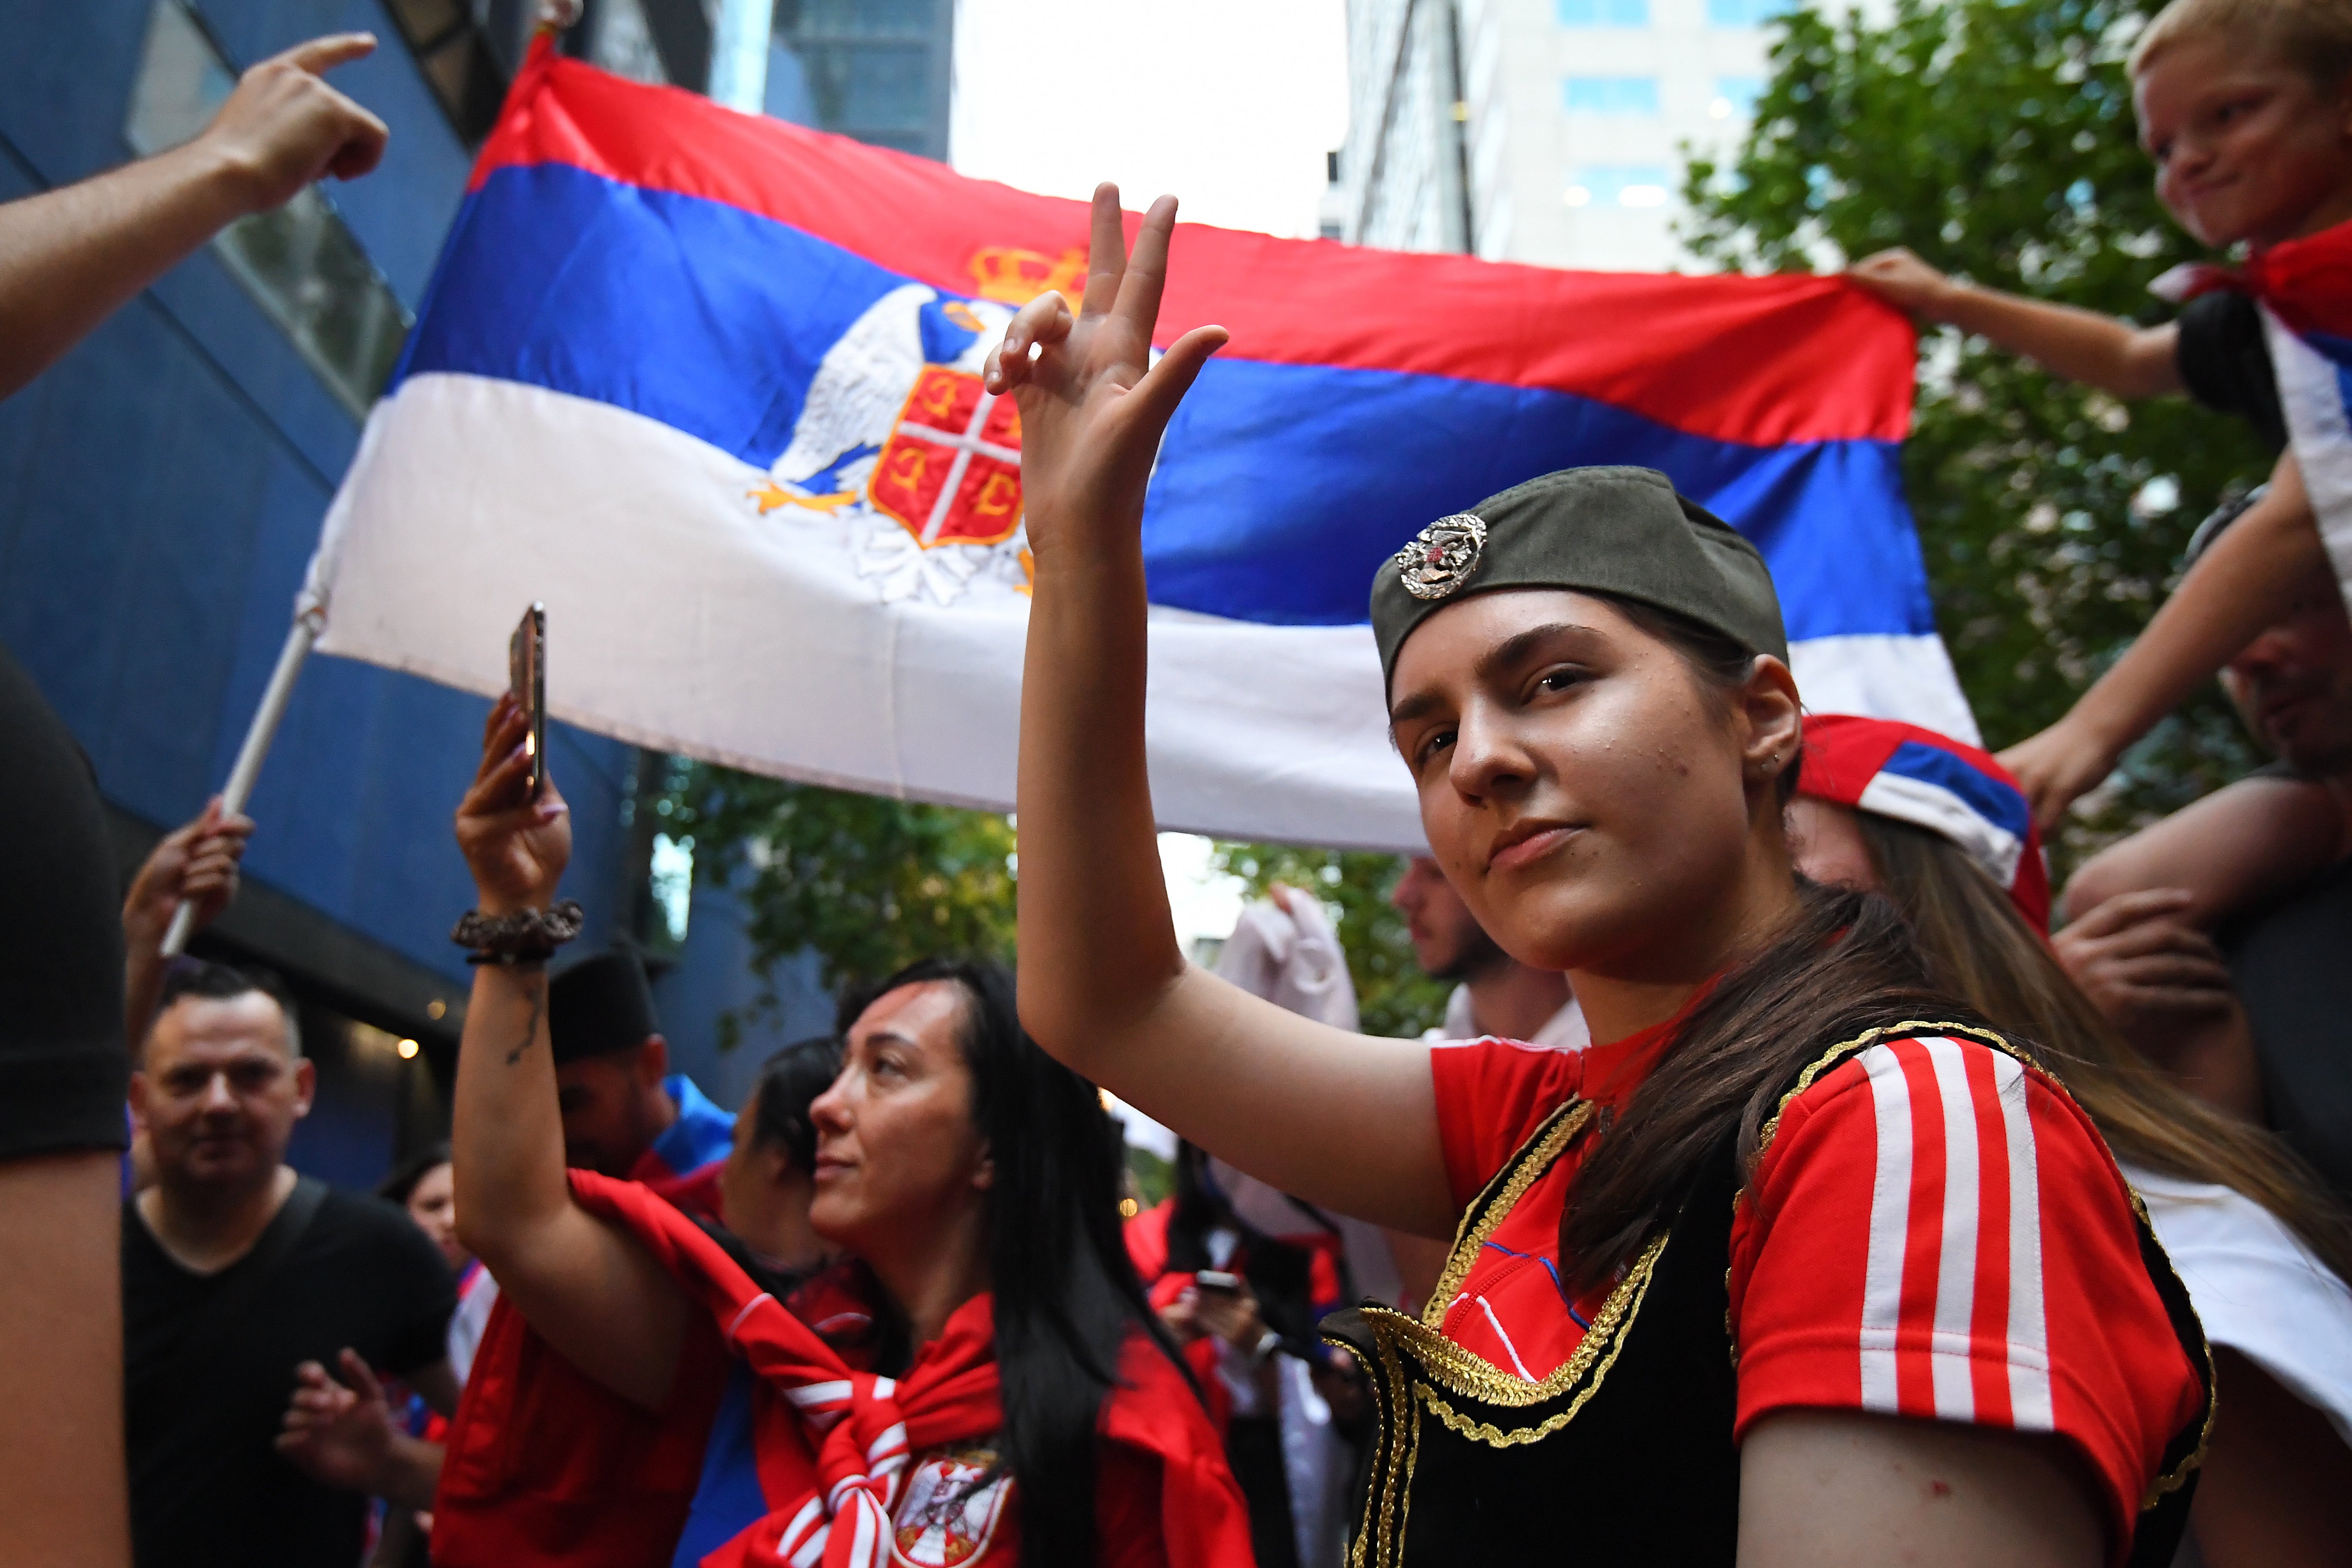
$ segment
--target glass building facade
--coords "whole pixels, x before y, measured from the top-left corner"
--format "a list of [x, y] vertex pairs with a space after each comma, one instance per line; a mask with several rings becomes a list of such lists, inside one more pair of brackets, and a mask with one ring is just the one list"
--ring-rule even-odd
[[768, 97], [769, 112], [861, 141], [943, 162], [947, 160], [954, 15], [954, 0], [777, 0]]

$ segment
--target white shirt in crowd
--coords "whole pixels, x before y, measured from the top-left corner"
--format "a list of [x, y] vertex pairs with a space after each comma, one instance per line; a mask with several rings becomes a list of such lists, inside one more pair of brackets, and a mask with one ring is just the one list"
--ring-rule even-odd
[[2321, 1411], [2348, 1445], [2352, 1445], [2352, 1291], [2272, 1213], [2231, 1188], [2176, 1179], [2126, 1164], [2123, 1173], [2141, 1195], [2155, 1230], [2189, 1296], [2210, 1343], [2234, 1350], [2259, 1366], [2290, 1393]]
[[[1572, 996], [1527, 1043], [1565, 1050], [1580, 1050], [1591, 1045], [1591, 1033], [1578, 1000]], [[1444, 1022], [1437, 1027], [1425, 1032], [1422, 1038], [1428, 1043], [1476, 1039], [1491, 1033], [1477, 1026], [1468, 985], [1457, 985], [1449, 999]]]

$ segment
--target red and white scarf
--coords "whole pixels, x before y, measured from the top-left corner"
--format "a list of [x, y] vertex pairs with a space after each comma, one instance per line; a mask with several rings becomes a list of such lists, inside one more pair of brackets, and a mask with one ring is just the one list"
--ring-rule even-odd
[[761, 1289], [698, 1226], [640, 1184], [571, 1172], [575, 1194], [585, 1209], [625, 1224], [715, 1320], [754, 1372], [753, 1427], [759, 1479], [772, 1510], [705, 1561], [705, 1568], [889, 1568], [893, 1519], [912, 1456], [932, 1447], [990, 1437], [1003, 1426], [991, 1297], [982, 1294], [959, 1309], [900, 1380], [852, 1370], [813, 1331]]

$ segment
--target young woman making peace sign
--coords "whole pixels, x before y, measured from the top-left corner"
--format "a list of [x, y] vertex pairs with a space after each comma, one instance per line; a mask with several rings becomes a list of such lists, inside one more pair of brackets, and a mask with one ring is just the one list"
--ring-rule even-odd
[[1486, 1040], [1452, 1048], [1349, 1036], [1286, 1013], [1185, 965], [1168, 919], [1145, 763], [1146, 592], [1139, 529], [1156, 447], [1180, 400], [1226, 334], [1198, 326], [1150, 362], [1175, 205], [1156, 203], [1128, 254], [1115, 188], [1095, 195], [1091, 269], [1078, 314], [1050, 294], [1023, 309], [990, 369], [990, 389], [1019, 399], [1028, 534], [1035, 563], [1020, 752], [1022, 1015], [1048, 1051], [1207, 1149], [1285, 1191], [1382, 1225], [1458, 1240], [1425, 1322], [1370, 1308], [1336, 1325], [1370, 1370], [1383, 1422], [1359, 1550], [1364, 1563], [1475, 1562], [1515, 1552], [1759, 1564], [2169, 1562], [2210, 1408], [2207, 1356], [2193, 1317], [2097, 1134], [2032, 1056], [1927, 987], [1905, 929], [1883, 900], [1800, 881], [1781, 833], [1801, 745], [1799, 700], [1770, 580], [1754, 550], [1649, 470], [1602, 468], [1544, 476], [1430, 527], [1381, 572], [1370, 592], [1395, 742], [1416, 784], [1430, 847], [1482, 925], [1520, 961], [1569, 973], [1597, 1043], [1573, 1055]]

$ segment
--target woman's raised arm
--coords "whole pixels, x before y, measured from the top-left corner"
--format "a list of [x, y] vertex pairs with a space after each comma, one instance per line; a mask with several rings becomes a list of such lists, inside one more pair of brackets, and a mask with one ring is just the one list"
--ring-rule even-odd
[[1023, 494], [1035, 576], [1026, 651], [1019, 759], [1021, 1016], [1029, 1030], [1057, 1058], [1241, 1169], [1319, 1205], [1420, 1234], [1450, 1234], [1455, 1215], [1445, 1183], [1426, 1047], [1349, 1034], [1303, 1019], [1187, 965], [1174, 938], [1158, 854], [1146, 760], [1147, 600], [1140, 538], [1144, 498], [1160, 439], [1178, 403], [1227, 334], [1202, 326], [1179, 336], [1155, 365], [1149, 360], [1175, 219], [1172, 197], [1154, 204], [1128, 255], [1117, 188], [1104, 184], [1094, 196], [1089, 279], [1077, 317], [1055, 293], [1024, 307], [989, 365], [989, 389], [1017, 397], [1023, 427]]
[[[576, 1367], [639, 1405], [656, 1410], [667, 1399], [684, 1337], [688, 1302], [675, 1283], [635, 1241], [577, 1207], [567, 1179], [547, 1010], [548, 977], [543, 965], [478, 965], [460, 1046], [453, 1116], [453, 1170], [457, 1234], [536, 1331]], [[476, 879], [481, 913], [492, 917], [551, 906], [572, 847], [568, 812], [551, 778], [539, 800], [530, 799], [523, 749], [524, 720], [510, 698], [501, 697], [488, 719], [482, 763], [455, 819], [458, 841]]]

